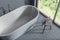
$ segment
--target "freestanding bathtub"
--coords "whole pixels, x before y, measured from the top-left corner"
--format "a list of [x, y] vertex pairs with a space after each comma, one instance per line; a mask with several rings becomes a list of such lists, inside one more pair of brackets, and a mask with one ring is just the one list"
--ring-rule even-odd
[[33, 6], [29, 5], [25, 5], [25, 6], [20, 7], [4, 15], [0, 17], [0, 40], [15, 40], [16, 39], [25, 33], [30, 26], [36, 22], [39, 16], [39, 14], [37, 8], [36, 8]]

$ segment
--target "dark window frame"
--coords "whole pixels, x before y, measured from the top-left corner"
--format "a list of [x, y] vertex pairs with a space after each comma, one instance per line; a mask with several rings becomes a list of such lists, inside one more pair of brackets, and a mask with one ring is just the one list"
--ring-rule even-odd
[[[60, 27], [57, 23], [54, 22], [56, 18], [57, 13], [59, 6], [60, 0], [59, 1], [56, 11], [54, 17], [53, 22], [59, 29]], [[38, 7], [38, 0], [36, 0], [36, 7]], [[40, 15], [41, 13], [44, 17], [48, 17], [45, 15], [40, 11]]]

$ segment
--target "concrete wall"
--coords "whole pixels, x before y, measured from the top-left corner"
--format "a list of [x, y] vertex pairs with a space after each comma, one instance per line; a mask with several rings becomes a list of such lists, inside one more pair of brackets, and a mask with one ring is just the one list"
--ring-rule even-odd
[[[4, 10], [5, 8], [7, 14], [8, 10], [8, 4], [10, 4], [10, 9], [12, 10], [17, 8], [25, 4], [25, 0], [0, 0], [0, 7], [4, 7]], [[1, 12], [2, 10], [0, 9]], [[0, 15], [1, 13], [0, 11]]]

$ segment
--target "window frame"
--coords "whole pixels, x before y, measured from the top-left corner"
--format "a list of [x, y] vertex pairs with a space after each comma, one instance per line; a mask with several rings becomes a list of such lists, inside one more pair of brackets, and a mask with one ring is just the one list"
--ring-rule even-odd
[[[59, 9], [59, 6], [60, 0], [59, 0], [56, 10], [54, 16], [53, 23], [60, 28], [60, 27], [55, 21], [58, 9]], [[36, 0], [36, 7], [38, 7], [38, 0]], [[45, 17], [49, 17], [45, 15], [44, 15], [40, 10], [40, 13]]]

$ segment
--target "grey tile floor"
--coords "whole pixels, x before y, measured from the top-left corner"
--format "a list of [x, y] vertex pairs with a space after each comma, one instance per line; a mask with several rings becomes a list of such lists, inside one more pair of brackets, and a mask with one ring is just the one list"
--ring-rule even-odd
[[[46, 27], [46, 29], [43, 35], [42, 32], [41, 34], [43, 27], [39, 25], [40, 24], [41, 24], [40, 22], [37, 26], [34, 26], [34, 28], [23, 35], [17, 39], [15, 40], [60, 40], [60, 29], [56, 26], [53, 24], [52, 25], [52, 30], [49, 30], [49, 27]], [[40, 14], [39, 18], [38, 19], [37, 23], [42, 21], [45, 17]], [[36, 25], [35, 23], [34, 25]]]

